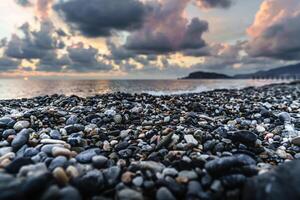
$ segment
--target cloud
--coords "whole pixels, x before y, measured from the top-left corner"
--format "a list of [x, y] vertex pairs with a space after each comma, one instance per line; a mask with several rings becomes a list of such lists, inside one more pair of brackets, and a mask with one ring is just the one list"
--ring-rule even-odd
[[127, 59], [136, 57], [136, 54], [134, 52], [124, 48], [122, 45], [117, 45], [112, 41], [109, 38], [106, 42], [106, 44], [110, 52], [110, 55], [107, 57], [116, 61], [125, 60]]
[[42, 59], [40, 59], [37, 65], [38, 66], [37, 70], [39, 71], [54, 72], [59, 72], [63, 71], [64, 67], [66, 67], [71, 64], [71, 61], [67, 54], [61, 55], [63, 56], [58, 56], [56, 52], [52, 52], [54, 53], [48, 54]]
[[30, 1], [31, 0], [15, 0], [16, 3], [22, 6], [26, 7], [27, 6], [31, 6], [32, 5]]
[[195, 0], [196, 5], [197, 5], [201, 8], [207, 9], [214, 8], [229, 8], [232, 4], [232, 0]]
[[125, 48], [136, 52], [139, 54], [156, 54], [169, 53], [179, 51], [186, 49], [198, 49], [205, 46], [205, 41], [201, 38], [204, 32], [208, 31], [208, 23], [197, 18], [193, 18], [191, 22], [184, 16], [184, 11], [190, 0], [166, 0], [162, 2], [151, 2], [152, 11], [146, 18], [142, 29], [136, 31], [127, 37]]
[[111, 65], [104, 62], [104, 59], [100, 60], [99, 55], [98, 49], [94, 48], [90, 46], [86, 48], [83, 43], [77, 43], [67, 48], [69, 58], [70, 58], [71, 62], [67, 68], [68, 70], [75, 71], [79, 71], [83, 72], [90, 71], [107, 71], [112, 69]]
[[284, 1], [278, 0], [265, 0], [261, 5], [260, 9], [256, 15], [255, 21], [253, 23], [248, 29], [247, 32], [251, 38], [248, 45], [246, 50], [249, 55], [256, 57], [269, 57], [278, 59], [291, 60], [300, 60], [300, 42], [299, 38], [300, 32], [300, 1], [296, 0], [288, 0]]
[[40, 29], [36, 31], [36, 30], [31, 31], [29, 23], [23, 24], [19, 29], [24, 35], [24, 37], [21, 37], [15, 34], [14, 33], [9, 41], [8, 41], [4, 51], [6, 55], [13, 58], [22, 59], [41, 59], [49, 54], [53, 53], [52, 51], [57, 50], [55, 49], [63, 48], [64, 44], [55, 34], [55, 28], [51, 21], [43, 21], [40, 25]]
[[126, 30], [132, 30], [137, 28], [142, 25], [144, 16], [146, 12], [146, 9], [143, 3], [137, 0], [88, 0], [90, 1], [82, 0], [72, 0], [70, 1], [61, 2], [55, 5], [55, 10], [64, 18], [67, 23], [71, 25], [72, 29], [78, 30], [84, 35], [88, 37], [92, 37], [107, 36], [111, 35], [113, 31], [117, 30], [121, 31]]
[[38, 16], [42, 19], [47, 19], [49, 17], [49, 13], [52, 8], [52, 7], [54, 0], [37, 0], [36, 3], [36, 9]]
[[44, 20], [49, 19], [49, 13], [51, 12], [53, 4], [55, 0], [15, 0], [16, 3], [21, 6], [26, 7], [31, 7], [31, 6], [35, 7], [35, 13], [37, 17], [41, 20]]
[[0, 58], [0, 71], [10, 71], [15, 70], [20, 66], [21, 62], [18, 60], [9, 58], [5, 56], [4, 56]]

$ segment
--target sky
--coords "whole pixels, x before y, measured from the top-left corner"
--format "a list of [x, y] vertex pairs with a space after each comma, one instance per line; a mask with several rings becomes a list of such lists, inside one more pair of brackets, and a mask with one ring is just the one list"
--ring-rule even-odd
[[204, 71], [222, 73], [230, 75], [248, 73], [300, 62], [300, 0], [253, 0], [249, 1], [241, 0], [6, 0], [0, 2], [0, 77], [64, 78], [134, 79], [169, 79], [183, 77], [194, 71]]

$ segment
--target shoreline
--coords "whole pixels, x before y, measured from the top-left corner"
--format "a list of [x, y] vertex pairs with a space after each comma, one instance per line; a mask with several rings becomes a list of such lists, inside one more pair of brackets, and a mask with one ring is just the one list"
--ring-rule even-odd
[[[0, 199], [111, 199], [189, 199], [263, 199], [273, 194], [263, 192], [263, 182], [269, 183], [272, 176], [285, 175], [285, 166], [290, 169], [300, 168], [300, 163], [294, 160], [300, 159], [300, 139], [299, 135], [300, 125], [300, 81], [289, 83], [272, 84], [260, 87], [249, 87], [241, 89], [219, 89], [197, 93], [155, 96], [148, 94], [135, 94], [117, 93], [98, 95], [84, 98], [75, 96], [56, 95], [7, 100], [0, 100]], [[299, 176], [299, 170], [294, 170], [292, 177], [280, 179], [289, 182]]]
[[[202, 91], [199, 91], [199, 88], [194, 89], [187, 92], [184, 92], [184, 90], [172, 91], [160, 91], [162, 90], [154, 91], [156, 90], [150, 91], [141, 91], [136, 93], [118, 92], [111, 92], [99, 94], [97, 94], [83, 95], [85, 96], [73, 94], [67, 95], [63, 94], [59, 94], [39, 95], [34, 96], [30, 97], [9, 98], [5, 98], [1, 99], [0, 97], [0, 101], [9, 101], [25, 99], [31, 99], [39, 97], [50, 96], [55, 96], [57, 95], [69, 97], [67, 96], [77, 96], [80, 98], [91, 98], [95, 96], [108, 95], [113, 95], [118, 93], [125, 94], [135, 95], [136, 94], [138, 95], [145, 94], [159, 97], [164, 96], [174, 96], [187, 95], [198, 94], [217, 91], [220, 90], [243, 90], [249, 88], [274, 87], [273, 86], [279, 85], [294, 84], [300, 83], [300, 81], [292, 81], [288, 82], [282, 82], [266, 84], [261, 86], [243, 86], [240, 88], [222, 88], [210, 89], [206, 89]], [[180, 80], [183, 81], [199, 81], [199, 79], [190, 79], [188, 80]], [[49, 80], [42, 80], [43, 81], [51, 81]], [[144, 81], [142, 80], [134, 80], [137, 81]], [[237, 79], [240, 80], [246, 80], [244, 79]], [[122, 81], [128, 81], [126, 80], [119, 80]], [[89, 80], [84, 80], [87, 81], [91, 81]], [[218, 80], [222, 80], [224, 79], [220, 79]], [[36, 80], [36, 81], [40, 81], [40, 80]], [[133, 80], [128, 80], [131, 81]], [[148, 81], [150, 80], [145, 80]]]

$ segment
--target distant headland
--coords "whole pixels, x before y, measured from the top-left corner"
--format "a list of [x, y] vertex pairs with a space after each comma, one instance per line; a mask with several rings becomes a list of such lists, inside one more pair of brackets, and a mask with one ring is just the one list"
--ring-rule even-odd
[[254, 73], [244, 74], [240, 74], [232, 76], [226, 75], [225, 74], [208, 72], [199, 71], [191, 73], [186, 77], [182, 78], [183, 79], [300, 79], [300, 63], [297, 64], [280, 67], [273, 69], [265, 71], [259, 71]]

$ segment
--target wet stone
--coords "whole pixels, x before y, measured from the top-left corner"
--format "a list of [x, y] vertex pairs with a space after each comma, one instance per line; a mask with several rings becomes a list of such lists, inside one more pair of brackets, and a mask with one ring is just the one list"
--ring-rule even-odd
[[29, 131], [30, 130], [24, 129], [20, 132], [19, 132], [13, 140], [11, 144], [12, 148], [13, 146], [14, 151], [18, 150], [19, 149], [24, 145], [26, 144], [29, 138]]
[[161, 187], [157, 192], [156, 195], [156, 199], [159, 200], [166, 200], [166, 199], [170, 200], [174, 200], [176, 199], [170, 191], [165, 187]]
[[13, 127], [14, 123], [15, 125], [15, 120], [11, 119], [13, 118], [7, 117], [1, 117], [0, 120], [0, 127], [3, 128], [9, 127]]
[[123, 189], [119, 191], [118, 191], [117, 195], [119, 199], [130, 200], [142, 200], [144, 199], [142, 194], [139, 192], [132, 189], [126, 188], [124, 189]]
[[233, 141], [239, 142], [250, 145], [255, 143], [258, 137], [257, 136], [255, 133], [248, 131], [237, 131], [233, 133], [232, 134], [230, 137]]
[[76, 156], [76, 160], [81, 163], [90, 163], [92, 162], [92, 158], [95, 156], [97, 156], [100, 150], [96, 148], [92, 149], [89, 149], [80, 153]]
[[19, 131], [25, 128], [28, 128], [30, 126], [30, 122], [26, 121], [19, 121], [15, 123], [13, 128], [17, 131]]
[[92, 159], [93, 166], [97, 168], [103, 168], [107, 166], [108, 158], [104, 157], [106, 156], [99, 155], [95, 155], [97, 156], [93, 156]]
[[28, 165], [33, 164], [33, 160], [32, 162], [31, 158], [21, 157], [19, 158], [17, 158], [12, 161], [9, 165], [5, 167], [6, 172], [13, 174], [14, 174], [18, 173], [20, 169], [24, 166]]

